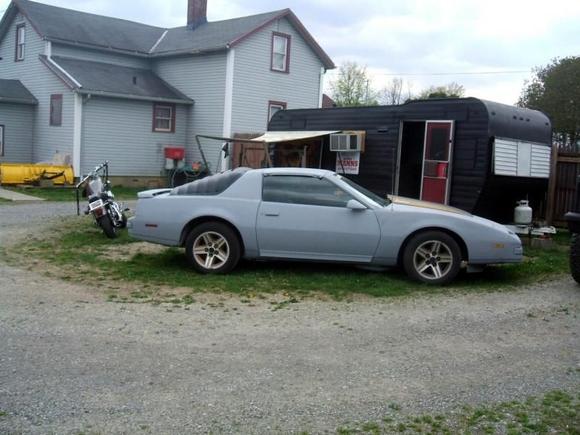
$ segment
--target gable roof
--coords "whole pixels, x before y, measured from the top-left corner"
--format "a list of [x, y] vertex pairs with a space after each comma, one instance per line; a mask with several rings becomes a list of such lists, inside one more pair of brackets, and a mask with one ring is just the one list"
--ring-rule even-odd
[[8, 80], [0, 79], [0, 103], [12, 103], [34, 105], [38, 104], [38, 101], [36, 99], [20, 81], [16, 80]]
[[193, 29], [186, 27], [166, 29], [125, 20], [76, 11], [26, 0], [13, 0], [0, 23], [0, 39], [7, 31], [14, 16], [20, 11], [29, 21], [39, 35], [46, 40], [96, 49], [121, 52], [137, 56], [148, 57], [168, 56], [182, 54], [197, 54], [220, 50], [226, 50], [241, 42], [249, 36], [282, 17], [288, 19], [320, 59], [326, 69], [332, 69], [336, 66], [291, 10], [287, 9], [239, 18], [205, 23]]
[[186, 26], [177, 28], [169, 29], [167, 33], [162, 39], [155, 49], [155, 54], [161, 54], [169, 52], [196, 52], [213, 51], [227, 48], [234, 41], [242, 35], [249, 33], [276, 19], [283, 14], [286, 10], [282, 10], [245, 17], [215, 22], [208, 22], [200, 25], [193, 30]]
[[41, 60], [60, 78], [72, 89], [79, 93], [111, 97], [184, 104], [194, 104], [192, 100], [164, 81], [150, 70], [116, 65], [105, 63], [55, 56], [49, 59], [45, 56], [41, 56]]
[[93, 46], [97, 48], [107, 48], [130, 52], [146, 54], [164, 33], [164, 29], [125, 20], [97, 15], [48, 5], [27, 0], [13, 0], [13, 3], [29, 21], [40, 36], [48, 40], [59, 42], [68, 42]]

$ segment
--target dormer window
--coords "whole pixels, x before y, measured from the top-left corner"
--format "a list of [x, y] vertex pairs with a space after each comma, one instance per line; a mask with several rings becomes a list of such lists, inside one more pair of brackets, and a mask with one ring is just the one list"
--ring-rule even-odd
[[290, 48], [291, 36], [283, 33], [274, 32], [272, 38], [271, 68], [271, 70], [280, 72], [289, 73]]
[[25, 57], [25, 47], [26, 27], [24, 23], [23, 23], [16, 26], [16, 44], [15, 61], [23, 61]]

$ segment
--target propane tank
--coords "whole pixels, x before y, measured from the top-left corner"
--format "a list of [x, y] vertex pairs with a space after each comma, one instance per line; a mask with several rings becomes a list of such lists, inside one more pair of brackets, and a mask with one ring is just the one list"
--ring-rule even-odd
[[514, 211], [514, 223], [517, 225], [530, 225], [532, 222], [532, 218], [533, 210], [529, 205], [529, 201], [525, 200], [521, 200], [516, 203], [516, 207]]

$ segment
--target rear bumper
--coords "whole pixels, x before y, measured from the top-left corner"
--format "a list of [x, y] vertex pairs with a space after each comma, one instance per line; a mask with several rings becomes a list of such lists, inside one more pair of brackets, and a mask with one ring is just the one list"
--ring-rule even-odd
[[177, 242], [158, 237], [156, 234], [152, 233], [153, 229], [151, 231], [147, 231], [143, 224], [139, 223], [136, 217], [131, 217], [127, 223], [128, 233], [130, 237], [135, 239], [157, 244], [174, 247], [179, 245]]

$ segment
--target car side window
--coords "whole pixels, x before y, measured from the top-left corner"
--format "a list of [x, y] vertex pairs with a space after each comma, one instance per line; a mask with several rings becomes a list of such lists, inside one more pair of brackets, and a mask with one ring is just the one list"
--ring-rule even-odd
[[351, 195], [327, 179], [303, 176], [270, 175], [264, 177], [263, 186], [263, 201], [270, 202], [309, 205], [333, 207], [346, 207], [349, 200], [354, 199]]

